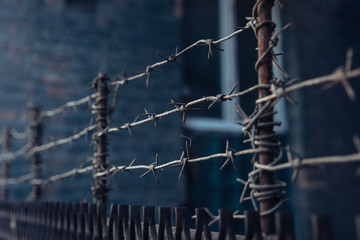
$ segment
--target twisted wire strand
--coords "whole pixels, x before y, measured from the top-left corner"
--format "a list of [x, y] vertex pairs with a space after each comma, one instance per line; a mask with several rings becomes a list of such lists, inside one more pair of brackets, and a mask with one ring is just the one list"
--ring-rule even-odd
[[[228, 149], [223, 153], [219, 153], [201, 157], [195, 158], [187, 158], [184, 154], [177, 160], [170, 161], [165, 163], [156, 165], [153, 163], [146, 165], [145, 164], [139, 165], [135, 165], [135, 159], [128, 165], [124, 165], [114, 166], [101, 172], [95, 173], [93, 177], [111, 177], [121, 172], [129, 172], [134, 170], [138, 170], [153, 171], [162, 170], [166, 168], [175, 167], [181, 167], [189, 163], [194, 163], [216, 159], [224, 159], [262, 152], [268, 150], [250, 149], [239, 151], [235, 151]], [[27, 174], [18, 178], [10, 179], [8, 180], [8, 184], [18, 184], [27, 181], [31, 181], [32, 184], [40, 184], [42, 185], [65, 179], [66, 178], [73, 177], [80, 174], [88, 174], [93, 172], [94, 165], [92, 164], [88, 166], [81, 168], [75, 168], [70, 170], [63, 173], [53, 175], [47, 178], [33, 180], [30, 176], [30, 174]], [[16, 179], [22, 179], [21, 181]], [[0, 186], [2, 183], [0, 180]]]
[[64, 104], [59, 107], [52, 110], [43, 111], [40, 116], [42, 118], [48, 118], [53, 117], [62, 113], [66, 111], [71, 108], [75, 109], [77, 107], [86, 103], [90, 104], [91, 100], [95, 99], [97, 97], [97, 93], [94, 93], [90, 95], [85, 97], [78, 100], [73, 100], [68, 102]]
[[243, 27], [242, 27], [228, 35], [222, 38], [217, 40], [207, 39], [202, 39], [197, 41], [180, 51], [179, 52], [177, 47], [175, 53], [167, 58], [160, 55], [159, 56], [165, 60], [160, 61], [147, 66], [144, 71], [135, 75], [127, 77], [123, 74], [121, 77], [121, 80], [111, 82], [111, 85], [124, 85], [134, 80], [144, 77], [146, 77], [146, 85], [148, 88], [151, 74], [152, 71], [156, 71], [156, 68], [171, 62], [176, 62], [179, 57], [187, 52], [193, 48], [198, 47], [209, 47], [208, 54], [209, 59], [212, 55], [212, 49], [214, 48], [219, 50], [223, 50], [215, 46], [220, 43], [230, 39], [242, 32], [248, 29], [251, 29], [251, 21], [250, 21]]
[[[257, 100], [258, 102], [273, 101], [277, 101], [282, 97], [291, 92], [297, 90], [307, 87], [328, 83], [330, 84], [339, 82], [339, 73], [335, 71], [334, 73], [327, 75], [302, 81], [302, 82], [292, 85], [278, 86], [274, 88], [270, 85], [256, 85], [246, 90], [234, 94], [226, 95], [222, 98], [227, 100], [243, 95], [260, 88], [273, 88], [273, 95]], [[79, 132], [79, 133], [69, 137], [38, 146], [37, 148], [32, 150], [30, 144], [26, 144], [16, 151], [0, 155], [0, 162], [7, 161], [11, 161], [34, 150], [39, 152], [47, 150], [53, 147], [72, 142], [94, 130], [98, 125], [93, 124]], [[243, 121], [244, 128], [243, 129], [250, 138], [244, 142], [249, 142], [253, 144], [261, 138], [255, 136], [255, 123], [259, 116], [257, 113], [265, 111], [261, 109], [256, 111], [248, 118], [239, 105], [237, 105], [240, 109], [237, 110], [243, 113], [239, 113]], [[277, 165], [272, 167], [272, 165], [263, 166], [258, 163], [254, 163], [258, 170], [252, 172], [249, 178], [255, 178], [251, 175], [257, 173], [260, 169], [270, 171], [275, 171], [290, 168], [301, 168], [302, 165], [295, 165], [290, 163]], [[69, 171], [63, 174], [55, 175], [48, 181], [53, 182], [67, 177], [92, 171], [92, 168], [88, 167], [89, 168], [77, 169], [77, 168]], [[175, 109], [170, 111], [150, 117], [130, 125], [131, 127], [139, 125], [143, 123], [153, 121], [158, 118], [168, 115], [172, 113], [182, 111]], [[203, 102], [212, 101], [217, 100], [216, 96], [211, 96], [195, 100], [183, 105], [187, 107]], [[346, 71], [346, 75], [348, 79], [353, 79], [360, 76], [360, 68]], [[314, 158], [311, 162], [303, 161], [308, 166], [331, 163], [324, 160], [317, 162]], [[125, 170], [148, 169], [148, 166], [139, 167], [137, 166], [128, 166], [123, 168], [119, 165], [117, 169], [121, 168]], [[348, 161], [346, 157], [340, 156], [338, 157], [339, 163]], [[193, 162], [207, 160], [207, 158], [201, 158], [193, 160], [189, 160], [189, 162]], [[349, 161], [357, 161], [357, 155], [354, 155], [355, 159], [351, 157]], [[166, 164], [155, 167], [156, 169], [168, 166]], [[107, 134], [111, 132], [105, 131], [97, 134]], [[125, 129], [126, 124], [117, 128]], [[112, 167], [110, 173], [116, 172]], [[26, 179], [31, 175], [27, 174], [25, 178]], [[254, 151], [255, 147], [254, 147], [249, 151]], [[332, 160], [336, 163], [336, 159]], [[13, 180], [9, 180], [11, 183]]]

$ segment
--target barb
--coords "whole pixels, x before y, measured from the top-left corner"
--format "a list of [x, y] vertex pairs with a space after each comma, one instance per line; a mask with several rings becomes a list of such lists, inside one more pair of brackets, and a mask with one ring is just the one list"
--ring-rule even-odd
[[216, 47], [216, 45], [229, 39], [233, 37], [246, 30], [251, 28], [251, 24], [246, 24], [246, 26], [239, 29], [239, 30], [235, 31], [227, 36], [222, 38], [215, 41], [210, 39], [203, 39], [199, 40], [180, 51], [179, 52], [177, 46], [175, 53], [169, 56], [170, 57], [165, 57], [161, 55], [159, 56], [165, 60], [148, 65], [144, 71], [135, 75], [128, 77], [120, 79], [122, 80], [112, 82], [111, 85], [123, 85], [139, 78], [146, 77], [146, 86], [148, 87], [150, 79], [151, 73], [155, 68], [159, 67], [168, 63], [176, 62], [178, 63], [177, 59], [184, 54], [193, 48], [198, 47], [209, 47], [208, 56], [209, 59], [212, 55], [212, 50], [213, 48], [217, 49], [221, 51], [223, 49]]

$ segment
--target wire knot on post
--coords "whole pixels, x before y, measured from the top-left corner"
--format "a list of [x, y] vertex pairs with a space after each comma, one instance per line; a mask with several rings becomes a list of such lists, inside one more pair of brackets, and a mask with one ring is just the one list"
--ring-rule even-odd
[[[31, 119], [30, 126], [31, 132], [30, 143], [31, 149], [33, 149], [41, 145], [41, 141], [43, 130], [42, 120], [40, 112], [41, 112], [40, 107], [31, 105], [28, 106], [28, 107], [31, 113]], [[41, 180], [42, 176], [41, 163], [42, 163], [40, 155], [40, 153], [36, 151], [30, 151], [31, 155], [30, 154], [30, 158], [32, 161], [32, 167], [33, 179], [35, 183], [37, 180]], [[40, 184], [33, 184], [33, 188], [32, 192], [29, 198], [36, 201], [40, 200], [42, 193], [42, 189]]]
[[92, 190], [94, 198], [94, 202], [101, 204], [105, 204], [108, 202], [108, 198], [107, 194], [109, 190], [107, 182], [107, 178], [106, 174], [100, 176], [96, 174], [101, 173], [107, 172], [108, 167], [107, 154], [107, 135], [106, 133], [109, 128], [110, 123], [108, 102], [109, 86], [109, 79], [105, 74], [99, 73], [98, 77], [94, 79], [92, 86], [96, 89], [97, 93], [97, 97], [94, 104], [92, 106], [92, 113], [96, 114], [97, 128], [97, 132], [93, 134], [92, 138], [95, 143], [96, 149], [93, 160], [93, 171], [95, 182], [95, 186], [92, 187]]

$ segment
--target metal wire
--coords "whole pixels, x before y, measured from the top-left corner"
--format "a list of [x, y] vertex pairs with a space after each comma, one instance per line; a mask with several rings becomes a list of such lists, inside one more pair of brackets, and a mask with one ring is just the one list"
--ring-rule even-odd
[[251, 24], [252, 23], [248, 22], [245, 27], [242, 27], [236, 31], [222, 38], [217, 40], [207, 39], [203, 39], [199, 40], [180, 51], [179, 52], [177, 47], [174, 54], [167, 57], [159, 56], [164, 60], [152, 64], [147, 66], [144, 71], [135, 75], [127, 77], [123, 73], [119, 81], [113, 81], [110, 85], [124, 85], [134, 80], [144, 77], [146, 77], [146, 85], [148, 88], [151, 75], [152, 71], [157, 71], [156, 68], [171, 62], [176, 62], [179, 57], [187, 52], [193, 48], [198, 47], [208, 47], [208, 58], [212, 57], [212, 49], [223, 50], [215, 46], [220, 43], [230, 39], [235, 36], [244, 31], [251, 28]]

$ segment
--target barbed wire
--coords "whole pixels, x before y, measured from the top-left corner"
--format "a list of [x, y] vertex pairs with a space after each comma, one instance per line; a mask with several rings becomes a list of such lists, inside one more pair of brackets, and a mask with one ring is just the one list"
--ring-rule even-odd
[[[259, 90], [259, 96], [261, 96], [256, 102], [256, 107], [254, 112], [248, 117], [241, 107], [237, 104], [237, 111], [242, 119], [243, 131], [250, 138], [245, 142], [250, 142], [252, 149], [257, 149], [270, 148], [272, 151], [263, 155], [255, 153], [252, 160], [253, 170], [249, 173], [247, 181], [239, 180], [244, 186], [240, 199], [240, 203], [250, 199], [255, 210], [258, 211], [257, 203], [266, 202], [259, 214], [263, 216], [271, 214], [279, 208], [287, 200], [282, 198], [285, 194], [286, 183], [278, 180], [264, 181], [260, 182], [261, 175], [266, 177], [269, 176], [266, 169], [272, 169], [276, 171], [278, 164], [283, 156], [283, 152], [279, 138], [273, 128], [275, 125], [281, 125], [281, 122], [274, 121], [274, 115], [278, 112], [273, 110], [275, 105], [282, 97], [292, 103], [297, 103], [287, 94], [293, 91], [306, 87], [326, 83], [325, 89], [333, 86], [340, 82], [343, 86], [346, 93], [351, 101], [355, 101], [355, 93], [348, 82], [348, 79], [360, 76], [360, 69], [351, 70], [353, 52], [350, 48], [347, 53], [345, 67], [341, 67], [335, 70], [332, 74], [295, 84], [298, 79], [290, 80], [289, 76], [280, 66], [277, 62], [277, 56], [280, 54], [275, 53], [273, 49], [278, 43], [280, 34], [292, 25], [288, 23], [276, 33], [272, 33], [276, 26], [274, 22], [270, 20], [265, 20], [263, 15], [260, 21], [256, 14], [260, 10], [260, 5], [263, 0], [257, 0], [253, 8], [252, 17], [246, 19], [250, 20], [251, 26], [258, 41], [259, 47], [259, 56], [254, 68], [259, 72], [259, 83], [270, 83], [270, 91], [266, 91]], [[268, 65], [266, 62], [270, 59], [278, 69], [287, 82], [273, 76], [271, 72], [267, 72]], [[271, 36], [264, 49], [264, 35], [268, 35], [270, 31]], [[264, 27], [262, 34], [261, 42], [258, 37], [258, 33]], [[266, 66], [260, 72], [260, 67], [263, 63]], [[249, 197], [245, 196], [248, 188], [250, 190]], [[296, 178], [298, 171], [294, 171], [293, 178]], [[290, 151], [287, 151], [288, 159], [292, 159], [290, 155]], [[260, 157], [265, 164], [259, 164]], [[265, 79], [269, 75], [272, 79], [271, 80]], [[335, 158], [334, 161], [339, 160]], [[272, 207], [268, 208], [271, 204]]]
[[128, 130], [130, 136], [132, 135], [131, 128], [137, 126], [150, 122], [154, 122], [154, 126], [157, 127], [157, 121], [163, 117], [179, 112], [183, 114], [182, 120], [183, 124], [185, 121], [186, 113], [190, 111], [203, 111], [203, 108], [191, 108], [192, 106], [197, 105], [201, 103], [207, 102], [211, 102], [207, 109], [212, 107], [215, 103], [222, 102], [227, 100], [231, 100], [236, 97], [239, 97], [246, 94], [259, 88], [270, 88], [270, 85], [256, 85], [246, 90], [233, 94], [232, 93], [233, 89], [227, 94], [219, 94], [216, 96], [210, 96], [204, 97], [191, 101], [187, 103], [182, 103], [171, 100], [169, 104], [174, 106], [174, 109], [169, 110], [158, 114], [150, 113], [145, 109], [145, 113], [141, 115], [147, 116], [147, 118], [139, 120], [138, 119], [140, 115], [136, 117], [133, 122], [129, 122], [117, 127], [110, 127], [96, 134], [100, 135], [105, 134], [112, 133], [124, 130]]
[[[338, 82], [340, 77], [338, 69], [334, 73], [320, 77], [311, 79], [295, 84], [298, 79], [294, 79], [286, 83], [279, 82], [274, 82], [271, 84], [256, 85], [250, 88], [240, 92], [232, 94], [233, 89], [229, 94], [219, 94], [216, 96], [209, 96], [200, 98], [186, 103], [182, 103], [171, 101], [170, 104], [176, 107], [175, 108], [159, 114], [149, 113], [145, 108], [145, 113], [144, 115], [149, 117], [139, 120], [137, 116], [133, 122], [129, 122], [117, 127], [110, 127], [101, 132], [98, 133], [99, 135], [104, 134], [111, 133], [123, 130], [128, 130], [130, 135], [132, 135], [131, 130], [132, 127], [138, 126], [148, 122], [154, 122], [154, 126], [157, 127], [157, 121], [163, 117], [179, 112], [183, 112], [183, 122], [185, 122], [185, 116], [187, 111], [200, 111], [205, 109], [197, 108], [189, 108], [192, 106], [206, 102], [212, 102], [207, 108], [211, 108], [216, 103], [221, 102], [242, 96], [252, 91], [262, 88], [266, 88], [273, 92], [273, 94], [255, 101], [257, 104], [267, 102], [267, 104], [257, 111], [255, 117], [254, 116], [250, 119], [244, 115], [241, 117], [245, 117], [244, 121], [245, 125], [242, 131], [247, 132], [259, 118], [262, 113], [271, 106], [274, 106], [281, 97], [284, 97], [293, 104], [296, 101], [286, 94], [290, 93], [290, 92], [311, 86], [334, 82]], [[345, 72], [347, 79], [351, 79], [360, 76], [360, 68], [352, 70]], [[276, 124], [281, 125], [278, 121]]]
[[296, 170], [302, 167], [319, 166], [317, 165], [332, 164], [344, 163], [355, 162], [359, 162], [360, 160], [360, 153], [355, 153], [353, 154], [337, 156], [328, 156], [313, 158], [309, 158], [303, 159], [299, 156], [298, 155], [294, 158], [292, 155], [288, 160], [288, 162], [280, 164], [270, 166], [257, 163], [254, 164], [255, 167], [260, 170], [271, 171], [277, 171], [291, 168]]
[[[259, 150], [249, 149], [240, 151], [236, 151], [230, 148], [229, 147], [229, 143], [227, 140], [226, 147], [226, 151], [223, 153], [219, 153], [197, 158], [191, 158], [187, 155], [185, 158], [185, 152], [182, 152], [181, 157], [177, 160], [170, 161], [163, 164], [159, 164], [158, 159], [158, 154], [156, 154], [155, 162], [147, 165], [144, 164], [140, 165], [134, 165], [136, 160], [134, 158], [129, 165], [125, 165], [113, 166], [105, 171], [96, 173], [95, 172], [94, 177], [98, 177], [107, 176], [112, 177], [120, 172], [129, 172], [135, 170], [147, 170], [144, 174], [140, 175], [141, 178], [149, 173], [153, 173], [155, 178], [157, 182], [159, 182], [158, 178], [155, 172], [158, 170], [167, 168], [172, 167], [181, 167], [181, 170], [179, 174], [180, 179], [182, 172], [184, 166], [189, 163], [193, 163], [211, 160], [214, 159], [226, 159], [221, 168], [222, 168], [231, 161], [235, 167], [235, 164], [234, 158], [239, 156], [251, 154], [258, 153], [265, 150]], [[40, 185], [48, 184], [52, 182], [62, 180], [69, 177], [73, 177], [80, 174], [84, 174], [91, 173], [93, 170], [94, 164], [86, 167], [80, 168], [75, 168], [60, 174], [56, 174], [44, 179], [37, 179], [25, 178], [30, 174], [27, 174], [16, 179], [22, 179], [19, 183], [26, 181], [31, 181], [32, 184], [42, 184]], [[9, 179], [12, 184], [16, 184], [17, 180], [15, 179]], [[189, 154], [188, 150], [186, 154]]]
[[152, 70], [153, 71], [157, 71], [156, 68], [169, 63], [174, 62], [178, 63], [177, 59], [182, 55], [189, 51], [191, 49], [197, 47], [208, 47], [208, 59], [213, 55], [212, 50], [213, 48], [218, 50], [223, 51], [222, 49], [215, 46], [216, 45], [227, 40], [228, 40], [242, 32], [248, 29], [251, 29], [252, 23], [251, 19], [245, 26], [246, 27], [241, 27], [237, 30], [226, 36], [222, 38], [217, 40], [209, 39], [203, 39], [199, 40], [180, 51], [178, 51], [178, 47], [176, 48], [175, 53], [169, 56], [170, 57], [165, 57], [160, 54], [158, 55], [164, 60], [152, 64], [147, 66], [144, 71], [139, 73], [132, 76], [127, 76], [123, 73], [120, 80], [111, 82], [111, 85], [124, 85], [131, 81], [144, 77], [146, 77], [146, 85], [148, 88]]
[[9, 152], [0, 154], [0, 162], [7, 161], [11, 162], [12, 161], [20, 157], [21, 156], [25, 155], [31, 148], [31, 144], [29, 143], [26, 144], [21, 147], [21, 148], [14, 152]]
[[[159, 61], [147, 66], [145, 71], [131, 76], [126, 76], [124, 70], [121, 76], [121, 80], [115, 81], [117, 80], [112, 81], [110, 85], [115, 86], [116, 85], [112, 109], [116, 103], [116, 99], [118, 88], [118, 86], [124, 85], [129, 82], [142, 77], [147, 76], [146, 85], [148, 88], [149, 84], [151, 71], [157, 71], [155, 68], [171, 62], [177, 62], [177, 58], [189, 51], [190, 49], [201, 46], [209, 47], [208, 54], [209, 59], [212, 55], [212, 49], [214, 48], [222, 51], [223, 50], [215, 46], [220, 43], [225, 41], [252, 27], [250, 22], [245, 25], [247, 26], [241, 28], [222, 38], [217, 40], [207, 39], [203, 39], [199, 40], [185, 48], [179, 52], [177, 47], [175, 52], [176, 53], [166, 58], [160, 54], [159, 55], [164, 61]], [[97, 97], [97, 92], [78, 100], [73, 100], [68, 102], [64, 104], [59, 107], [52, 110], [43, 111], [41, 114], [41, 118], [46, 118], [55, 116], [62, 113], [70, 108], [75, 108], [85, 103], [89, 102]]]
[[[292, 180], [296, 179], [299, 169], [311, 166], [315, 166], [324, 164], [341, 163], [360, 161], [360, 153], [346, 155], [304, 159], [298, 154], [288, 148], [285, 150], [289, 162], [279, 163], [283, 157], [283, 151], [279, 140], [275, 132], [264, 136], [258, 134], [259, 127], [280, 125], [282, 123], [273, 121], [263, 122], [258, 121], [268, 116], [273, 116], [277, 112], [272, 110], [275, 105], [282, 97], [292, 103], [296, 102], [288, 94], [303, 88], [327, 83], [325, 90], [339, 83], [343, 85], [346, 93], [351, 101], [355, 101], [355, 93], [347, 80], [360, 76], [360, 68], [351, 70], [353, 52], [349, 50], [347, 54], [345, 66], [337, 69], [331, 74], [307, 80], [297, 83], [298, 79], [290, 80], [289, 76], [278, 63], [276, 58], [278, 54], [273, 51], [278, 42], [278, 36], [291, 25], [287, 24], [272, 36], [269, 46], [263, 55], [259, 57], [255, 65], [256, 70], [267, 55], [271, 55], [274, 66], [278, 68], [285, 79], [290, 81], [285, 82], [279, 79], [274, 79], [268, 84], [260, 84], [234, 94], [235, 87], [227, 94], [222, 94], [204, 97], [185, 103], [171, 101], [170, 103], [174, 108], [159, 114], [149, 113], [145, 108], [144, 119], [138, 120], [140, 114], [133, 122], [129, 122], [117, 127], [107, 127], [103, 130], [96, 133], [97, 137], [106, 134], [114, 133], [123, 130], [128, 130], [131, 136], [131, 128], [150, 122], [154, 123], [156, 129], [157, 121], [163, 117], [179, 112], [183, 114], [182, 120], [184, 124], [187, 112], [192, 111], [201, 111], [205, 109], [192, 107], [201, 103], [210, 102], [208, 110], [215, 104], [236, 98], [255, 90], [262, 89], [268, 89], [271, 94], [255, 101], [257, 105], [254, 111], [249, 117], [240, 105], [236, 105], [236, 109], [243, 121], [239, 124], [243, 126], [243, 131], [250, 138], [245, 141], [251, 143], [251, 149], [236, 151], [228, 147], [230, 142], [226, 142], [225, 152], [197, 158], [190, 158], [188, 141], [186, 144], [186, 151], [182, 152], [180, 159], [159, 164], [159, 157], [156, 153], [155, 161], [150, 164], [135, 165], [135, 159], [128, 165], [113, 166], [103, 171], [93, 174], [93, 177], [112, 177], [120, 172], [127, 172], [135, 170], [146, 170], [140, 177], [152, 174], [157, 182], [159, 182], [156, 170], [172, 167], [180, 167], [179, 180], [187, 163], [193, 163], [215, 159], [226, 159], [219, 169], [221, 169], [231, 162], [236, 170], [235, 157], [253, 153], [253, 169], [249, 174], [247, 180], [237, 179], [245, 186], [239, 201], [251, 200], [255, 209], [258, 211], [256, 201], [260, 202], [272, 198], [276, 198], [277, 202], [272, 209], [259, 213], [263, 216], [270, 214], [280, 207], [286, 200], [281, 198], [285, 193], [286, 183], [276, 180], [274, 184], [264, 185], [259, 185], [258, 174], [262, 171], [278, 171], [284, 169], [294, 169]], [[181, 51], [176, 48], [175, 54], [168, 57], [159, 56], [164, 59], [146, 67], [145, 71], [128, 78], [123, 72], [121, 80], [111, 82], [110, 85], [115, 86], [114, 98], [110, 111], [110, 115], [117, 104], [116, 98], [119, 87], [129, 82], [142, 77], [146, 77], [146, 86], [148, 87], [152, 70], [156, 72], [156, 68], [170, 62], [177, 62], [177, 58], [194, 47], [203, 46], [208, 47], [208, 58], [212, 56], [212, 48], [219, 49], [215, 45], [231, 38], [247, 29], [253, 29], [257, 38], [258, 28], [265, 24], [274, 25], [274, 22], [258, 23], [255, 12], [249, 20], [246, 26], [221, 39], [215, 41], [211, 39], [199, 40]], [[94, 124], [71, 136], [31, 148], [28, 144], [14, 153], [0, 154], [0, 161], [8, 161], [23, 155], [27, 152], [31, 154], [44, 151], [76, 140], [94, 130], [98, 125]], [[93, 164], [83, 168], [75, 168], [66, 172], [54, 175], [44, 179], [35, 179], [31, 173], [15, 178], [0, 180], [0, 185], [11, 184], [18, 184], [29, 181], [35, 185], [43, 185], [81, 174], [92, 173], [97, 164]], [[40, 113], [42, 118], [53, 117], [71, 108], [75, 108], [96, 98], [97, 92], [84, 98], [66, 103], [58, 108]], [[274, 154], [275, 160], [269, 165], [260, 164], [256, 159], [259, 153], [270, 152]], [[251, 190], [249, 196], [245, 196], [248, 189]], [[22, 135], [19, 132], [18, 136], [25, 138], [26, 134]], [[253, 9], [262, 1], [258, 0]], [[240, 218], [244, 215], [233, 215]]]
[[75, 134], [71, 136], [54, 141], [41, 145], [29, 149], [29, 154], [32, 154], [41, 152], [49, 149], [52, 148], [69, 143], [71, 143], [83, 136], [87, 135], [88, 134], [95, 129], [97, 125], [95, 124], [94, 124], [87, 127], [85, 128], [76, 134]]
[[[274, 105], [280, 97], [284, 97], [287, 93], [307, 87], [326, 83], [337, 82], [339, 78], [338, 69], [334, 73], [327, 75], [311, 79], [292, 85], [284, 85], [280, 88], [274, 84], [268, 85], [256, 85], [238, 93], [231, 93], [236, 86], [227, 94], [219, 94], [215, 96], [210, 96], [204, 97], [185, 103], [180, 103], [172, 101], [169, 103], [176, 108], [159, 114], [151, 114], [145, 108], [145, 116], [149, 116], [147, 118], [137, 121], [138, 117], [131, 123], [126, 123], [118, 127], [108, 128], [97, 134], [105, 134], [112, 133], [123, 130], [128, 130], [131, 136], [131, 128], [137, 126], [150, 122], [154, 122], [154, 126], [157, 127], [157, 121], [163, 117], [179, 112], [183, 112], [183, 123], [185, 120], [185, 115], [187, 111], [198, 111], [203, 109], [198, 108], [194, 109], [189, 107], [206, 102], [211, 102], [208, 108], [212, 107], [214, 103], [222, 102], [227, 100], [231, 100], [236, 97], [242, 96], [260, 88], [268, 88], [277, 93], [268, 97], [257, 100], [257, 103], [265, 101], [269, 102], [262, 108], [256, 111], [251, 117], [247, 117], [241, 107], [237, 104], [237, 111], [243, 119], [243, 131], [245, 132], [252, 128], [261, 115], [270, 105]], [[0, 161], [10, 161], [19, 157], [28, 152], [31, 153], [40, 152], [65, 144], [70, 143], [76, 140], [92, 131], [96, 128], [96, 124], [93, 124], [78, 133], [68, 137], [54, 141], [32, 148], [27, 144], [17, 151], [13, 153], [0, 154]], [[360, 68], [349, 71], [345, 73], [348, 80], [360, 76]], [[259, 140], [251, 140], [252, 145], [259, 142]], [[24, 136], [28, 135], [28, 131], [21, 133]], [[278, 89], [282, 89], [284, 91], [280, 93]]]
[[[129, 165], [123, 165], [113, 166], [105, 171], [94, 174], [97, 177], [108, 176], [112, 177], [121, 172], [129, 172], [135, 170], [145, 170], [146, 172], [139, 177], [143, 177], [149, 173], [153, 173], [155, 180], [159, 183], [159, 179], [156, 173], [157, 170], [161, 170], [172, 167], [182, 167], [178, 177], [181, 178], [182, 170], [186, 164], [201, 162], [216, 159], [226, 159], [219, 169], [220, 170], [227, 164], [231, 162], [236, 170], [237, 168], [234, 158], [241, 156], [269, 151], [274, 151], [271, 149], [249, 149], [238, 151], [229, 148], [229, 142], [226, 140], [226, 149], [224, 153], [218, 153], [206, 156], [194, 158], [190, 158], [188, 149], [182, 153], [179, 159], [160, 164], [156, 153], [155, 162], [147, 165], [143, 164], [139, 165], [135, 165], [136, 159], [132, 160]], [[282, 157], [277, 160], [272, 165], [265, 165], [254, 162], [255, 170], [249, 173], [249, 178], [253, 177], [262, 170], [269, 171], [277, 171], [287, 169], [292, 169], [297, 172], [302, 168], [327, 164], [345, 163], [354, 162], [360, 162], [360, 153], [348, 154], [349, 155], [330, 156], [311, 158], [303, 158], [298, 154], [287, 147], [286, 150], [288, 161], [289, 162], [277, 164]], [[81, 168], [75, 168], [60, 174], [56, 174], [44, 179], [32, 179], [32, 173], [26, 174], [17, 178], [11, 178], [7, 180], [0, 180], [0, 185], [8, 184], [13, 185], [29, 181], [33, 184], [39, 184], [43, 185], [68, 178], [76, 176], [80, 174], [87, 174], [92, 172], [94, 165]], [[252, 184], [247, 181], [237, 179], [238, 181], [248, 185], [244, 190]]]
[[23, 175], [17, 178], [0, 179], [0, 186], [12, 185], [16, 185], [29, 181], [31, 181], [34, 177], [33, 173], [29, 173], [24, 175]]
[[276, 99], [280, 97], [285, 96], [289, 93], [300, 89], [312, 86], [317, 85], [328, 83], [340, 83], [347, 82], [345, 90], [352, 101], [355, 99], [355, 94], [353, 90], [346, 80], [352, 79], [360, 76], [360, 67], [352, 70], [346, 70], [341, 66], [332, 73], [327, 75], [306, 80], [299, 83], [288, 86], [277, 86], [273, 85], [271, 89], [272, 94], [266, 97], [256, 100], [256, 103], [261, 103], [266, 102], [270, 100]]
[[90, 95], [85, 97], [78, 100], [73, 100], [66, 103], [55, 109], [51, 110], [43, 111], [40, 116], [40, 118], [44, 118], [53, 117], [64, 112], [65, 111], [71, 108], [76, 109], [76, 107], [77, 107], [86, 103], [89, 103], [90, 105], [91, 100], [95, 99], [97, 97], [97, 93], [94, 93]]
[[33, 147], [32, 148], [30, 143], [28, 143], [23, 146], [18, 150], [15, 152], [11, 152], [0, 154], [0, 162], [7, 161], [11, 162], [12, 161], [21, 156], [26, 155], [30, 155], [35, 153], [39, 153], [64, 144], [72, 143], [77, 140], [83, 136], [85, 136], [91, 132], [95, 129], [97, 125], [93, 124], [88, 127], [85, 128], [79, 132], [71, 136], [57, 140], [41, 145]]

